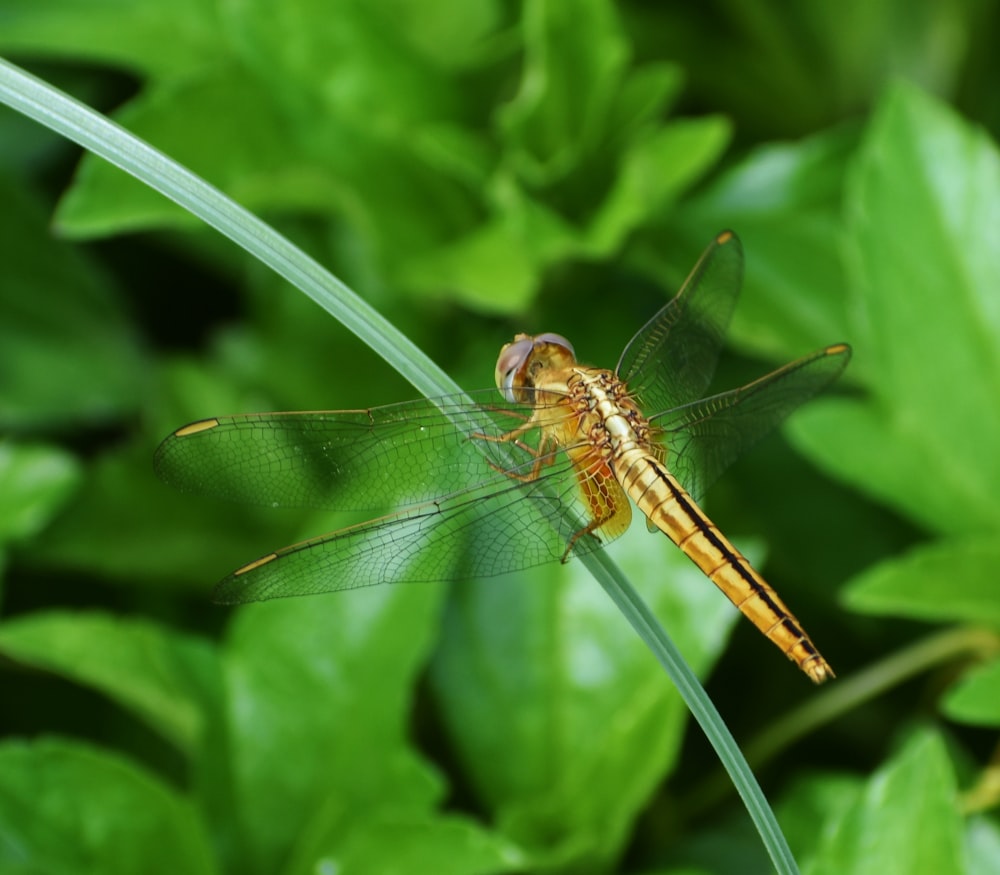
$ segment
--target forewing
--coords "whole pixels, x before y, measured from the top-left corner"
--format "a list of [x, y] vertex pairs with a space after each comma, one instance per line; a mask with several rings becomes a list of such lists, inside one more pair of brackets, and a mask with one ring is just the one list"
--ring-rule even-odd
[[840, 344], [823, 349], [789, 364], [743, 387], [695, 402], [653, 417], [651, 422], [666, 450], [666, 465], [697, 501], [708, 488], [729, 465], [748, 448], [771, 431], [799, 406], [827, 387], [842, 373], [850, 358], [850, 347]]
[[[206, 420], [177, 430], [158, 449], [154, 463], [162, 479], [182, 489], [245, 503], [384, 511], [402, 507], [397, 512], [278, 550], [234, 572], [219, 584], [215, 598], [227, 604], [318, 593], [390, 582], [445, 580], [505, 573], [562, 558], [573, 535], [587, 527], [592, 509], [585, 503], [577, 471], [564, 448], [544, 444], [539, 429], [529, 429], [515, 443], [496, 439], [523, 424], [534, 408], [503, 403], [494, 389], [471, 396], [424, 400], [366, 410], [239, 415]], [[600, 538], [588, 535], [575, 539], [571, 556], [590, 551], [610, 539], [603, 529]]]
[[710, 383], [742, 283], [743, 259], [742, 246], [733, 231], [720, 233], [705, 252], [676, 296], [649, 320], [625, 347], [617, 367], [617, 373], [638, 400], [642, 409], [650, 415], [686, 404], [702, 395]]
[[381, 511], [402, 504], [417, 503], [495, 479], [496, 470], [520, 464], [526, 457], [507, 444], [472, 438], [476, 432], [495, 437], [520, 425], [531, 412], [518, 405], [505, 404], [494, 389], [467, 396], [427, 399], [362, 410], [249, 414], [220, 417], [185, 426], [166, 439], [158, 449], [153, 463], [161, 479], [182, 490], [249, 504]]

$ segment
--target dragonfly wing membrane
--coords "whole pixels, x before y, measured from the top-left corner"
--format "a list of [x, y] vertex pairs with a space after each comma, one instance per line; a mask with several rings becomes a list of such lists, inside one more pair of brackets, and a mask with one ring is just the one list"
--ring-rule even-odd
[[645, 411], [652, 414], [685, 404], [701, 396], [709, 385], [740, 290], [743, 272], [743, 251], [739, 240], [733, 232], [721, 232], [704, 253], [676, 296], [646, 323], [625, 347], [616, 370]]
[[418, 503], [493, 478], [497, 470], [522, 464], [527, 458], [509, 445], [473, 440], [472, 433], [500, 435], [524, 419], [522, 410], [500, 401], [494, 389], [472, 396], [479, 404], [465, 402], [465, 396], [409, 402], [364, 410], [251, 414], [222, 417], [183, 427], [163, 441], [153, 460], [159, 477], [180, 489], [245, 504], [382, 511], [401, 504]]
[[745, 386], [686, 405], [653, 417], [651, 423], [665, 446], [667, 467], [697, 502], [728, 466], [747, 449], [774, 429], [798, 407], [830, 385], [842, 372], [850, 359], [850, 348], [842, 343], [822, 349], [782, 367]]

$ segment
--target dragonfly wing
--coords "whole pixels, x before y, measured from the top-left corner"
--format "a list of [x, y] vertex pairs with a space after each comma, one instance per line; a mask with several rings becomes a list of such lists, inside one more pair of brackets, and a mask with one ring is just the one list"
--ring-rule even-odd
[[617, 538], [627, 530], [632, 519], [631, 508], [628, 497], [606, 463], [600, 460], [598, 464], [578, 465], [576, 471], [582, 502], [588, 510], [589, 524], [572, 536], [574, 543], [586, 534], [592, 533], [602, 542], [607, 543]]
[[[489, 482], [406, 508], [400, 512], [305, 541], [267, 555], [228, 576], [216, 587], [215, 600], [232, 604], [282, 597], [307, 595], [385, 583], [449, 580], [499, 575], [562, 558], [574, 534], [587, 526], [589, 510], [582, 504], [576, 470], [564, 454], [546, 468], [546, 475], [526, 482], [495, 472]], [[587, 535], [574, 542], [572, 556], [598, 548], [598, 539]]]
[[252, 414], [219, 417], [185, 426], [166, 439], [158, 449], [153, 463], [161, 479], [182, 490], [250, 504], [382, 511], [401, 504], [416, 503], [495, 479], [496, 468], [506, 469], [524, 463], [526, 455], [507, 443], [473, 439], [474, 432], [496, 437], [522, 423], [526, 417], [523, 407], [503, 403], [495, 389], [470, 395], [421, 400], [362, 410]]
[[843, 371], [850, 359], [850, 349], [845, 343], [825, 348], [784, 366], [743, 387], [697, 401], [653, 417], [651, 421], [666, 449], [666, 465], [697, 501], [725, 469], [750, 446], [771, 431], [799, 406], [831, 384]]
[[638, 400], [642, 409], [650, 413], [672, 409], [700, 397], [710, 383], [742, 283], [743, 263], [742, 245], [734, 233], [727, 231], [720, 234], [705, 252], [676, 296], [659, 311], [627, 344], [615, 370]]

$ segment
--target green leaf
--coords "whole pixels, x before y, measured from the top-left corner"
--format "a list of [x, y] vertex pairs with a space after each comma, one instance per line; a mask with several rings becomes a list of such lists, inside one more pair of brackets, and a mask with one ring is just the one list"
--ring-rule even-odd
[[608, 257], [616, 252], [630, 232], [661, 212], [682, 192], [704, 173], [718, 160], [729, 140], [729, 124], [720, 117], [707, 117], [701, 119], [676, 121], [634, 142], [622, 155], [620, 169], [604, 203], [600, 205], [586, 232], [583, 252], [590, 257]]
[[[425, 294], [439, 296], [446, 290], [451, 297], [480, 312], [506, 314], [522, 313], [536, 292], [539, 264], [530, 248], [525, 246], [520, 234], [506, 220], [488, 222], [460, 239], [412, 260], [405, 268], [401, 278], [412, 288], [424, 290]], [[552, 236], [560, 241], [565, 239], [563, 231]], [[535, 245], [542, 241], [536, 236]]]
[[39, 56], [83, 58], [129, 69], [178, 75], [200, 68], [219, 51], [218, 10], [210, 0], [131, 0], [125, 4], [117, 0], [89, 0], [84, 6], [74, 0], [47, 0], [43, 4], [30, 0], [5, 0], [0, 44], [4, 49]]
[[27, 538], [40, 532], [80, 483], [80, 469], [74, 457], [57, 448], [38, 445], [22, 445], [0, 440], [0, 543]]
[[106, 875], [133, 875], [138, 872], [160, 875], [182, 872], [196, 875], [215, 872], [209, 846], [190, 805], [160, 781], [123, 758], [75, 742], [49, 739], [28, 743], [7, 741], [0, 746], [0, 869], [6, 872], [76, 875], [84, 871]]
[[205, 705], [219, 694], [219, 676], [212, 649], [206, 642], [175, 632], [145, 620], [121, 618], [102, 613], [52, 612], [17, 617], [0, 624], [0, 651], [9, 658], [97, 689], [141, 718], [158, 733], [190, 755], [202, 740]]
[[524, 9], [525, 68], [518, 94], [501, 110], [500, 121], [516, 170], [531, 186], [543, 186], [563, 178], [607, 137], [611, 110], [627, 66], [629, 49], [613, 5], [605, 0], [584, 0], [570, 6], [549, 0], [529, 0]]
[[862, 789], [862, 778], [840, 774], [818, 773], [793, 778], [792, 786], [784, 793], [776, 809], [780, 824], [798, 861], [802, 863], [813, 858], [822, 840], [823, 831], [817, 827], [826, 822], [840, 820], [857, 802]]
[[949, 689], [942, 702], [942, 709], [952, 720], [979, 726], [1000, 726], [1000, 658], [966, 673]]
[[662, 63], [629, 69], [630, 50], [613, 5], [603, 0], [586, 0], [571, 7], [546, 0], [536, 0], [526, 5], [524, 27], [526, 61], [520, 91], [498, 116], [504, 145], [504, 169], [522, 194], [506, 204], [553, 214], [552, 226], [564, 223], [564, 239], [547, 247], [522, 219], [513, 225], [521, 230], [526, 245], [539, 253], [539, 265], [570, 255], [604, 259], [617, 250], [630, 232], [664, 209], [678, 193], [693, 183], [719, 156], [728, 139], [728, 125], [720, 117], [664, 124], [658, 120], [679, 89], [680, 78], [677, 69]]
[[299, 842], [309, 844], [312, 830], [329, 821], [329, 804], [349, 805], [359, 812], [390, 807], [401, 812], [426, 812], [440, 792], [434, 775], [409, 747], [406, 738], [409, 707], [416, 675], [428, 651], [437, 605], [445, 590], [435, 585], [381, 586], [318, 598], [284, 600], [242, 608], [236, 615], [224, 650], [234, 777], [242, 819], [245, 871], [272, 873]]
[[490, 59], [497, 49], [490, 45], [502, 11], [496, 0], [471, 0], [460, 7], [429, 6], [414, 0], [381, 0], [377, 3], [343, 0], [335, 7], [337, 27], [316, 26], [334, 12], [325, 0], [297, 0], [283, 4], [279, 15], [267, 0], [247, 0], [227, 10], [226, 33], [240, 58], [262, 79], [272, 79], [277, 87], [287, 91], [284, 101], [307, 103], [309, 91], [315, 91], [335, 114], [346, 108], [377, 126], [396, 114], [408, 115], [411, 120], [425, 116], [428, 106], [440, 105], [446, 73]]
[[915, 734], [891, 760], [873, 774], [855, 804], [824, 828], [821, 848], [806, 875], [937, 875], [964, 875], [962, 821], [958, 811], [955, 777], [942, 740], [931, 731], [924, 730]]
[[[337, 186], [320, 164], [303, 159], [289, 167], [289, 120], [256, 82], [237, 69], [227, 73], [212, 69], [207, 75], [147, 89], [117, 114], [120, 123], [231, 194], [251, 210], [327, 209], [336, 197]], [[62, 199], [56, 217], [61, 232], [77, 236], [98, 236], [129, 230], [166, 226], [199, 227], [198, 219], [162, 195], [90, 153], [83, 160], [77, 177]], [[194, 132], [211, 130], [212, 137], [196, 136]]]
[[463, 817], [365, 811], [360, 814], [341, 808], [322, 836], [317, 838], [313, 846], [300, 850], [287, 875], [309, 875], [329, 869], [343, 875], [395, 875], [406, 872], [448, 875], [481, 875], [510, 871], [522, 871], [523, 857], [515, 847]]
[[994, 291], [1000, 287], [1000, 157], [993, 141], [946, 108], [908, 85], [890, 88], [872, 120], [850, 180], [847, 199], [852, 308], [858, 319], [849, 340], [856, 346], [851, 378], [864, 382], [865, 398], [816, 406], [798, 419], [798, 433], [830, 471], [926, 527], [947, 534], [994, 531], [1000, 528], [1000, 404], [1000, 301]]
[[71, 246], [54, 240], [38, 202], [0, 175], [0, 263], [4, 268], [0, 287], [0, 430], [65, 427], [71, 424], [97, 425], [135, 410], [144, 385], [145, 365], [130, 325], [123, 318], [122, 309], [107, 280]]
[[[658, 682], [659, 671], [646, 650], [581, 567], [574, 563], [540, 568], [514, 577], [459, 586], [449, 604], [444, 639], [432, 665], [432, 682], [464, 766], [479, 795], [511, 838], [530, 849], [537, 859], [583, 866], [582, 861], [609, 860], [619, 851], [641, 806], [673, 765], [688, 716], [675, 690]], [[627, 571], [643, 583], [643, 594], [664, 618], [688, 660], [703, 673], [718, 654], [737, 615], [730, 605], [672, 544], [635, 524], [613, 549]]]
[[425, 10], [424, 23], [413, 26], [421, 8], [412, 0], [372, 3], [344, 0], [337, 5], [336, 27], [316, 26], [332, 13], [326, 0], [296, 0], [283, 5], [278, 16], [268, 0], [246, 0], [229, 11], [226, 34], [240, 63], [298, 118], [306, 113], [325, 112], [336, 119], [366, 122], [370, 129], [384, 132], [386, 128], [403, 121], [417, 123], [430, 117], [439, 119], [453, 109], [454, 84], [446, 74], [448, 63], [426, 45], [434, 31], [447, 36], [448, 44], [438, 46], [439, 53], [466, 41], [459, 54], [467, 59], [478, 54], [495, 21], [494, 4], [486, 0], [472, 0], [465, 13], [448, 17], [446, 10]]
[[849, 607], [866, 613], [902, 616], [935, 621], [959, 621], [1000, 624], [1000, 601], [997, 597], [996, 570], [1000, 561], [1000, 546], [994, 536], [945, 539], [919, 546], [902, 555], [877, 564], [852, 580], [845, 591], [844, 600]]
[[718, 158], [728, 139], [728, 125], [718, 117], [672, 123], [636, 138], [622, 153], [617, 174], [602, 202], [588, 193], [590, 213], [578, 223], [560, 213], [552, 199], [528, 194], [517, 179], [501, 171], [493, 180], [492, 191], [496, 217], [464, 237], [412, 262], [404, 276], [408, 283], [433, 295], [435, 289], [448, 289], [453, 297], [482, 312], [513, 313], [523, 311], [536, 291], [546, 265], [570, 258], [607, 259], [621, 247], [630, 233], [664, 209]]
[[279, 513], [260, 508], [235, 506], [220, 514], [220, 502], [185, 496], [156, 479], [150, 463], [153, 446], [137, 445], [112, 453], [96, 461], [89, 470], [84, 484], [68, 507], [49, 528], [25, 561], [36, 567], [54, 570], [95, 572], [134, 588], [183, 586], [207, 595], [216, 580], [264, 549], [277, 547], [281, 541], [289, 542], [297, 536], [307, 515], [299, 512]]

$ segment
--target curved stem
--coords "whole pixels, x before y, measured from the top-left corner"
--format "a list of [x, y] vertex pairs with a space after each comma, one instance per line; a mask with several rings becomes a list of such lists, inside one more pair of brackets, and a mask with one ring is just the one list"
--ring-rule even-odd
[[893, 654], [844, 680], [790, 712], [753, 738], [746, 746], [746, 758], [759, 768], [795, 741], [850, 710], [930, 668], [955, 659], [997, 650], [1000, 643], [995, 633], [984, 629], [960, 627], [946, 630], [923, 639]]
[[[852, 676], [844, 678], [766, 727], [754, 736], [745, 746], [745, 758], [758, 770], [778, 754], [800, 739], [847, 712], [911, 678], [939, 665], [956, 659], [995, 654], [1000, 648], [1000, 639], [992, 630], [970, 627], [957, 627], [934, 634], [896, 652]], [[719, 803], [730, 791], [723, 774], [719, 773], [703, 783], [697, 792], [688, 797], [684, 810], [702, 811]]]

